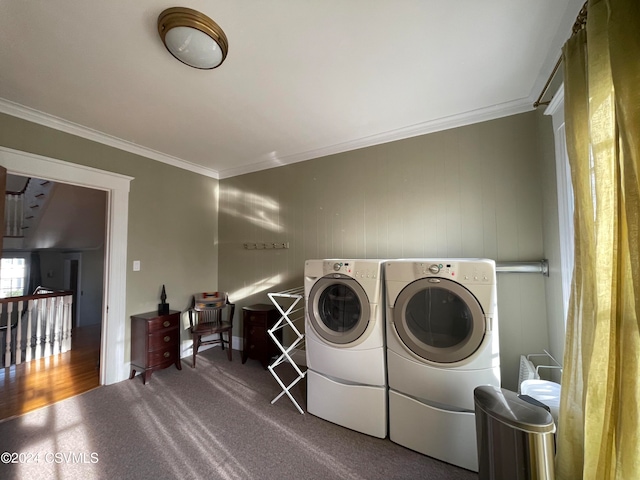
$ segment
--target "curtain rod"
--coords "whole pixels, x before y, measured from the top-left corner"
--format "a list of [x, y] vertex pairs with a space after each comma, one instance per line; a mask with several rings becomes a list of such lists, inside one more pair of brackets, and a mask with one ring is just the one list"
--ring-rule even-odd
[[549, 101], [541, 102], [542, 98], [546, 93], [560, 66], [562, 62], [562, 57], [561, 55], [551, 73], [540, 94], [537, 100], [534, 102], [533, 107], [536, 108], [541, 105], [547, 105], [550, 103]]
[[[536, 108], [541, 105], [547, 105], [550, 103], [549, 101], [541, 102], [542, 98], [546, 94], [549, 87], [552, 81], [557, 73], [562, 62], [562, 55], [561, 55], [552, 71], [539, 96], [537, 100], [533, 103], [533, 108]], [[582, 29], [586, 28], [587, 12], [587, 2], [585, 2], [583, 6], [579, 12], [575, 22], [572, 28], [572, 36]]]

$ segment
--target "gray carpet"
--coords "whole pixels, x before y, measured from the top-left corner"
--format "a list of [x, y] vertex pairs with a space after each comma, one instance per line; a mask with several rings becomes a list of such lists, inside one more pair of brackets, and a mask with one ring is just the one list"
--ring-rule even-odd
[[[352, 479], [356, 480], [391, 479], [476, 480], [476, 474], [417, 453], [388, 441], [370, 437], [333, 424], [306, 413], [302, 416], [285, 395], [272, 405], [271, 401], [281, 390], [274, 378], [257, 361], [249, 360], [242, 366], [239, 352], [235, 352], [232, 363], [218, 347], [199, 354], [197, 368], [192, 370], [190, 360], [184, 360], [182, 372], [172, 367], [154, 373], [148, 385], [143, 385], [140, 377], [97, 389], [37, 411], [0, 423], [0, 452], [15, 452], [23, 455], [12, 459], [21, 463], [6, 464], [6, 453], [0, 460], [0, 478], [5, 479], [261, 479]], [[304, 408], [304, 381], [292, 390], [294, 396]], [[279, 374], [288, 380], [294, 378], [291, 366], [284, 364], [278, 367]]]

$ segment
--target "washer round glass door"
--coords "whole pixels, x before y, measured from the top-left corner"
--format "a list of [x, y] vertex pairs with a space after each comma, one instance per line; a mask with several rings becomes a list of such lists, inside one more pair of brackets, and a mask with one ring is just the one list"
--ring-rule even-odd
[[368, 297], [360, 284], [354, 278], [341, 274], [334, 274], [320, 278], [311, 288], [308, 300], [308, 316], [314, 330], [326, 341], [337, 344], [347, 344], [356, 340], [366, 331], [370, 317], [370, 309]]
[[406, 286], [400, 293], [396, 301], [393, 316], [395, 327], [404, 344], [414, 353], [427, 360], [439, 363], [451, 363], [463, 360], [473, 354], [480, 346], [484, 337], [485, 329], [484, 313], [475, 296], [459, 283], [450, 280], [437, 278], [424, 278], [416, 281]]

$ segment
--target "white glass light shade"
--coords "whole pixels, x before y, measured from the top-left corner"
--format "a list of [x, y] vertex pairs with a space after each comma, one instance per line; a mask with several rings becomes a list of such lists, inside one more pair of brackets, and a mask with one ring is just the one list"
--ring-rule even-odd
[[164, 44], [171, 54], [183, 63], [198, 69], [212, 69], [217, 67], [225, 60], [228, 50], [228, 41], [224, 32], [214, 21], [207, 16], [197, 11], [183, 7], [173, 7], [162, 12], [158, 18], [158, 32]]
[[210, 37], [204, 33], [193, 28], [185, 27], [174, 27], [165, 34], [165, 43], [168, 50], [178, 59], [184, 63], [193, 67], [203, 69], [211, 69], [216, 67], [223, 61], [223, 54], [218, 44]]

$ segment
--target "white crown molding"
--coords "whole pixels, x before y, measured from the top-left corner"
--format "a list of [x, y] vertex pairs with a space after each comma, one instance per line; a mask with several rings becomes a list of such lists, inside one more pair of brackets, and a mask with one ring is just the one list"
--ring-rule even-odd
[[212, 178], [223, 179], [313, 159], [418, 136], [500, 118], [533, 110], [533, 100], [528, 97], [514, 101], [433, 120], [378, 134], [313, 150], [277, 157], [264, 161], [218, 171], [213, 170], [167, 155], [62, 119], [0, 98], [0, 112], [113, 147]]
[[223, 179], [304, 161], [395, 141], [491, 120], [533, 110], [533, 100], [529, 97], [518, 100], [441, 118], [386, 132], [322, 148], [275, 158], [265, 161], [243, 166], [231, 168], [219, 171], [219, 178]]
[[67, 133], [154, 160], [209, 177], [219, 179], [218, 172], [148, 148], [118, 138], [63, 119], [4, 99], [0, 99], [0, 112]]

